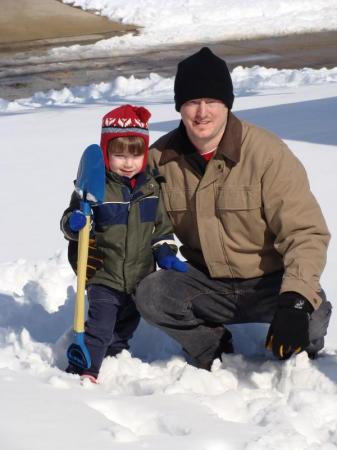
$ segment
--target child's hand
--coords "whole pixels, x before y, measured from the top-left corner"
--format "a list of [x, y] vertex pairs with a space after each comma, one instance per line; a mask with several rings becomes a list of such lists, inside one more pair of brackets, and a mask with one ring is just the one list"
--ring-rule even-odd
[[176, 256], [174, 251], [170, 247], [166, 242], [155, 249], [154, 253], [156, 261], [159, 267], [166, 270], [172, 269], [181, 272], [187, 272], [188, 266], [186, 262], [182, 261]]
[[168, 270], [169, 269], [173, 269], [180, 272], [187, 272], [188, 268], [186, 262], [182, 261], [178, 258], [175, 256], [169, 255], [158, 259], [158, 265], [160, 268]]
[[72, 212], [69, 218], [69, 225], [70, 229], [74, 232], [77, 232], [81, 230], [86, 224], [86, 218], [84, 214], [79, 210], [76, 210]]

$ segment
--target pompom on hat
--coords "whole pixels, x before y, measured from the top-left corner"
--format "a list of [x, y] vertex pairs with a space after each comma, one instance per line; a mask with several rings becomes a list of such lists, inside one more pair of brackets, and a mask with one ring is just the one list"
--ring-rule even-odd
[[145, 145], [143, 167], [145, 167], [147, 161], [149, 142], [149, 137], [148, 122], [152, 114], [146, 109], [147, 108], [134, 106], [126, 104], [112, 110], [105, 115], [102, 120], [102, 128], [100, 145], [103, 153], [106, 169], [110, 171], [108, 152], [108, 145], [111, 140], [118, 137], [122, 137], [137, 136], [143, 138]]
[[204, 47], [196, 53], [181, 61], [178, 65], [174, 86], [175, 100], [176, 111], [180, 111], [181, 106], [187, 101], [202, 98], [211, 98], [223, 101], [229, 110], [232, 108], [234, 99], [233, 86], [231, 76], [225, 61], [218, 57], [207, 47]]

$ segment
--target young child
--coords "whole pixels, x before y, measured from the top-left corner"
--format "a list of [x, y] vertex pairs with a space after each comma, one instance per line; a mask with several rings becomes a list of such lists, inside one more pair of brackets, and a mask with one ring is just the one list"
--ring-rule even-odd
[[[69, 365], [66, 371], [90, 378], [94, 383], [105, 356], [113, 356], [123, 350], [129, 348], [128, 343], [139, 322], [140, 317], [132, 298], [137, 284], [147, 275], [155, 270], [155, 261], [163, 269], [187, 270], [187, 264], [176, 257], [177, 249], [172, 232], [171, 224], [162, 203], [159, 184], [154, 175], [147, 166], [148, 146], [149, 142], [148, 121], [151, 113], [143, 107], [124, 105], [109, 112], [103, 117], [101, 141], [101, 147], [105, 161], [106, 175], [105, 198], [102, 204], [92, 205], [93, 217], [87, 269], [87, 293], [89, 304], [88, 316], [85, 326], [85, 342], [90, 354], [92, 363], [89, 369], [83, 370], [79, 367]], [[68, 254], [70, 262], [76, 272], [78, 231], [85, 225], [85, 217], [79, 209], [79, 198], [75, 190], [71, 198], [70, 205], [63, 214], [61, 221], [61, 229], [69, 243]]]

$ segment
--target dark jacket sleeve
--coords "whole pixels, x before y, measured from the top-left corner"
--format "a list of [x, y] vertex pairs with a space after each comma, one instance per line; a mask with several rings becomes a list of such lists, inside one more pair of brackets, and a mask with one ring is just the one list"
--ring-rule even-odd
[[[64, 236], [68, 241], [68, 260], [76, 275], [77, 273], [77, 264], [78, 242], [78, 232], [74, 232], [70, 229], [68, 221], [69, 221], [69, 217], [73, 211], [80, 208], [80, 199], [75, 190], [72, 194], [69, 206], [64, 212], [61, 219], [60, 224], [61, 231], [63, 232]], [[88, 254], [87, 271], [87, 280], [91, 278], [95, 273], [98, 270], [102, 267], [103, 261], [102, 256], [98, 250], [96, 244], [96, 240], [92, 232], [91, 234], [89, 244]]]
[[69, 218], [72, 212], [77, 209], [80, 209], [80, 199], [75, 190], [72, 194], [68, 208], [64, 211], [62, 217], [61, 216], [60, 226], [61, 230], [64, 235], [65, 238], [70, 241], [77, 241], [78, 239], [78, 232], [74, 232], [70, 229], [69, 224]]
[[155, 253], [158, 251], [160, 246], [165, 245], [169, 246], [173, 254], [176, 254], [178, 250], [174, 237], [172, 225], [170, 220], [165, 209], [161, 191], [160, 190], [155, 224], [154, 231], [152, 237], [152, 248]]

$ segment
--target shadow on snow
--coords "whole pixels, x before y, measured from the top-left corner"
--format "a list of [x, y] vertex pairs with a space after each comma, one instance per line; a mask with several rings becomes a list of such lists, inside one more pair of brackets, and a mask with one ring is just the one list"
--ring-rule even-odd
[[[330, 98], [259, 108], [235, 111], [234, 114], [240, 118], [271, 131], [283, 139], [309, 142], [317, 144], [333, 145], [337, 145], [336, 121], [337, 111], [337, 97]], [[170, 131], [179, 125], [179, 120], [171, 120], [164, 122], [157, 122], [150, 124], [150, 132], [153, 131], [165, 133]]]

